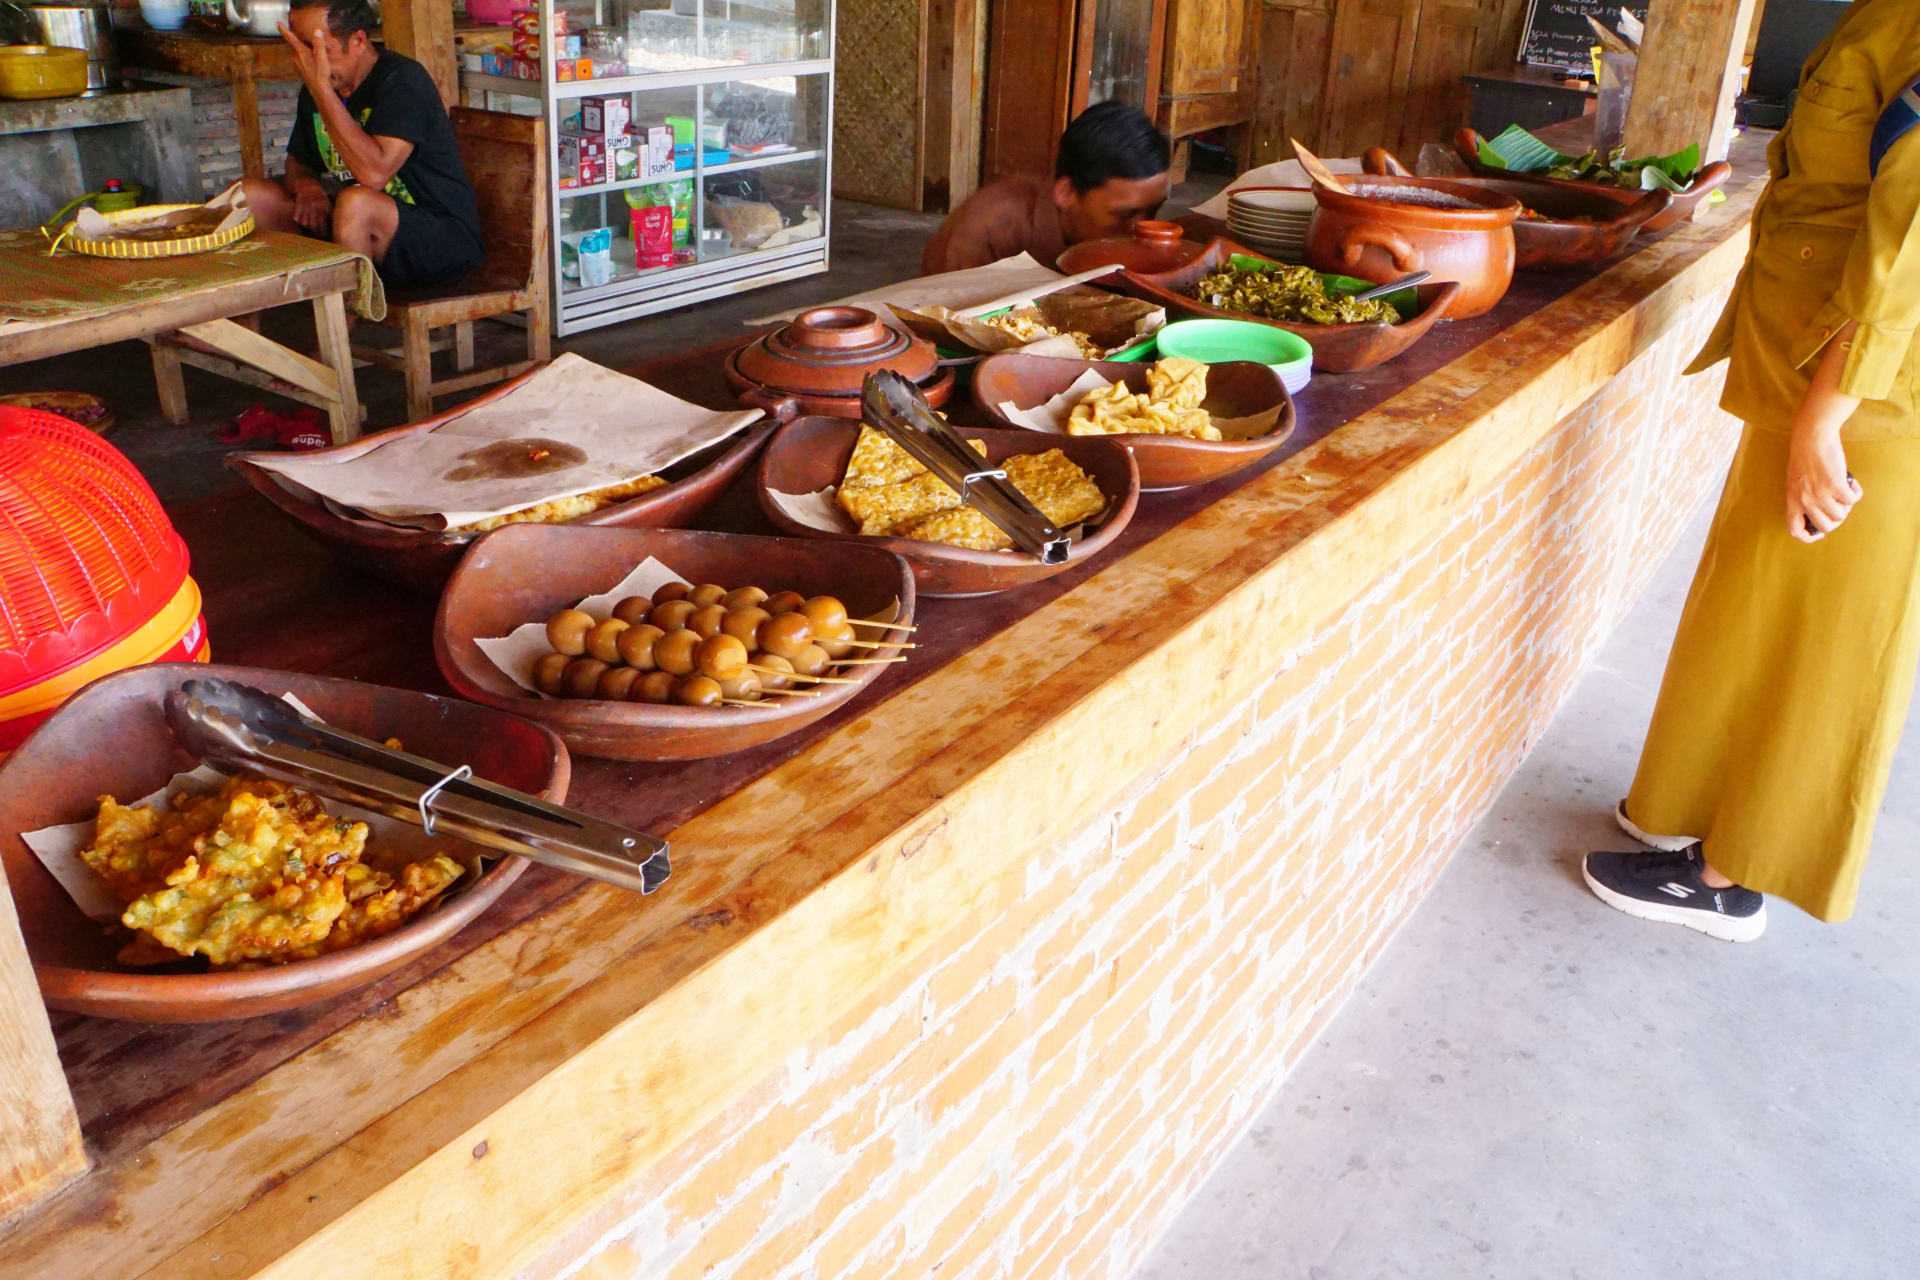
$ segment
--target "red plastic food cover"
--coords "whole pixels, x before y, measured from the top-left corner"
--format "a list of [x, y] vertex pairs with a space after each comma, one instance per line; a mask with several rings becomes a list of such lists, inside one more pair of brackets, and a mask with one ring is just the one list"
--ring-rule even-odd
[[186, 578], [189, 556], [148, 483], [121, 453], [89, 431], [59, 416], [36, 410], [0, 407], [0, 696], [37, 683], [91, 657], [138, 629], [169, 603]]

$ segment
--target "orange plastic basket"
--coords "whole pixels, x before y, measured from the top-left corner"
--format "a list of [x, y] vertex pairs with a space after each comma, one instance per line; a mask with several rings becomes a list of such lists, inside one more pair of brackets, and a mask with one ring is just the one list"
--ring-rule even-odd
[[118, 450], [69, 420], [36, 410], [0, 406], [0, 696], [40, 682], [115, 645], [153, 619], [178, 595], [188, 570], [188, 553], [146, 481]]

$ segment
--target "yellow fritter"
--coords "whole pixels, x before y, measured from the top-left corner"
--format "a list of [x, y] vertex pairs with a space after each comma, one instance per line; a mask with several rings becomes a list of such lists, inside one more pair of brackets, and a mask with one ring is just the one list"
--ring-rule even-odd
[[518, 511], [457, 526], [448, 531], [487, 531], [512, 523], [528, 522], [547, 523], [564, 523], [592, 514], [606, 507], [664, 486], [669, 482], [657, 475], [643, 475], [632, 480], [590, 492], [544, 502]]
[[1148, 370], [1149, 398], [1153, 403], [1169, 405], [1178, 409], [1197, 409], [1206, 398], [1208, 368], [1204, 363], [1184, 358], [1170, 357], [1159, 360]]
[[925, 472], [926, 468], [884, 433], [863, 423], [840, 486], [841, 492], [851, 489], [874, 488], [906, 481]]
[[1042, 453], [1018, 455], [1008, 458], [1004, 464], [1010, 483], [1044, 513], [1056, 527], [1064, 529], [1094, 517], [1106, 508], [1107, 499], [1092, 478], [1057, 448]]
[[344, 877], [348, 905], [321, 942], [295, 951], [290, 958], [309, 958], [337, 951], [393, 933], [465, 874], [462, 865], [443, 853], [430, 858], [402, 865], [395, 876], [360, 863], [348, 868]]
[[934, 514], [902, 526], [895, 532], [898, 536], [977, 550], [994, 551], [1011, 549], [1014, 545], [1010, 537], [971, 506], [958, 508]]
[[169, 877], [193, 854], [196, 841], [219, 824], [232, 798], [243, 789], [274, 796], [298, 794], [294, 789], [278, 782], [227, 779], [218, 791], [204, 796], [184, 792], [174, 795], [165, 807], [124, 807], [109, 796], [100, 796], [94, 842], [78, 854], [123, 903], [165, 888]]
[[837, 495], [838, 504], [861, 525], [860, 532], [866, 536], [885, 536], [902, 525], [960, 505], [959, 495], [941, 479], [929, 472], [923, 471], [919, 475], [903, 482], [862, 489], [840, 489]]

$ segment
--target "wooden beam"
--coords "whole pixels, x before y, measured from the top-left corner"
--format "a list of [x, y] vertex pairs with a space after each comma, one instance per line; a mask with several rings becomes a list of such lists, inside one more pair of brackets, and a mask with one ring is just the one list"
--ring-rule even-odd
[[959, 204], [979, 186], [983, 105], [986, 2], [982, 0], [928, 0], [923, 23], [925, 34], [922, 73], [920, 210], [946, 212]]
[[426, 68], [433, 80], [445, 105], [454, 105], [459, 101], [457, 67], [451, 0], [387, 0], [382, 7], [383, 29], [386, 47], [416, 60]]
[[88, 1168], [77, 1119], [4, 873], [0, 870], [0, 1221], [36, 1202]]
[[1728, 133], [1756, 0], [1666, 0], [1650, 7], [1623, 139], [1627, 156], [1667, 155], [1698, 142], [1704, 162], [1726, 157]]

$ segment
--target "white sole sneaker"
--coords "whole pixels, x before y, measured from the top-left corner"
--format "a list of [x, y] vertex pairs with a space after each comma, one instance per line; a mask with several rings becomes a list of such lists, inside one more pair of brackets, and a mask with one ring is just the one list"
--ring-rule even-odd
[[1626, 813], [1624, 798], [1617, 803], [1614, 815], [1620, 828], [1633, 839], [1652, 848], [1667, 852], [1681, 852], [1698, 841], [1695, 837], [1657, 835], [1644, 831], [1630, 820]]
[[1604, 903], [1630, 916], [1652, 922], [1676, 924], [1704, 933], [1719, 940], [1738, 943], [1755, 941], [1764, 933], [1767, 924], [1764, 904], [1753, 916], [1736, 917], [1680, 906], [1668, 907], [1618, 893], [1596, 880], [1588, 870], [1583, 857], [1582, 872], [1587, 886]]

